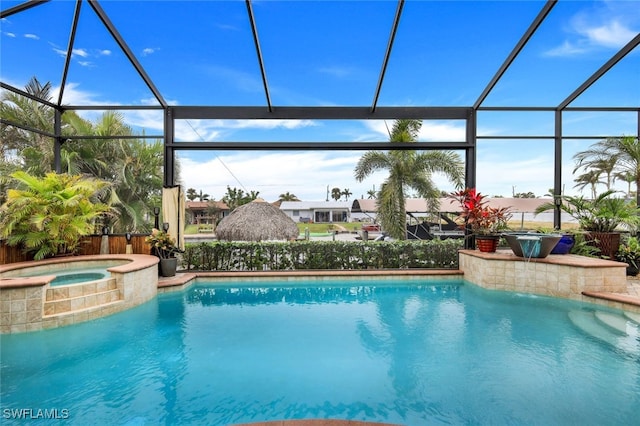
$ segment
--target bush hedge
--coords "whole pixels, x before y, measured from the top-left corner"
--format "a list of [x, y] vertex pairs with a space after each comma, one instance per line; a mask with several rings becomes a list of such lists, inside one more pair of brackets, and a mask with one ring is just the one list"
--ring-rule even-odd
[[310, 241], [278, 242], [207, 242], [187, 245], [182, 258], [182, 269], [202, 271], [250, 271], [273, 270], [346, 270], [423, 268], [458, 269], [458, 250], [462, 248], [462, 240], [448, 239], [446, 240], [374, 242]]

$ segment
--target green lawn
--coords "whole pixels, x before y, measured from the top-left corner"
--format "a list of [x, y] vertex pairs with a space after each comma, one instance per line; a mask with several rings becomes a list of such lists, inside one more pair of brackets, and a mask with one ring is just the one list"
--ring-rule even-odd
[[[333, 229], [332, 224], [324, 223], [297, 223], [298, 228], [301, 234], [305, 233], [305, 228], [308, 228], [310, 233], [315, 234], [327, 233]], [[359, 231], [361, 228], [361, 223], [357, 222], [348, 223], [344, 222], [336, 222], [335, 225], [341, 227], [345, 228], [349, 232]], [[185, 234], [199, 234], [197, 225], [186, 225], [185, 230]]]
[[[361, 223], [357, 222], [353, 222], [349, 223], [345, 222], [335, 222], [334, 224], [322, 223], [297, 223], [298, 228], [301, 234], [304, 233], [306, 228], [308, 228], [310, 233], [327, 233], [332, 230], [336, 228], [340, 229], [345, 228], [349, 232], [357, 231], [361, 229]], [[336, 225], [335, 227], [332, 225]]]

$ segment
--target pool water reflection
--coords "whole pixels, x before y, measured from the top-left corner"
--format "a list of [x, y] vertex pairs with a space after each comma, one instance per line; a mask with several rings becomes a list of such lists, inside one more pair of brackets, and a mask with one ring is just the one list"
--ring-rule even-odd
[[640, 413], [640, 361], [635, 353], [591, 337], [570, 321], [569, 312], [592, 312], [595, 307], [577, 302], [517, 294], [486, 291], [467, 283], [447, 281], [333, 281], [292, 287], [290, 282], [216, 285], [199, 284], [184, 292], [160, 295], [152, 301], [131, 310], [83, 324], [41, 332], [0, 336], [2, 368], [1, 400], [3, 409], [23, 407], [68, 409], [71, 424], [101, 423], [116, 424], [228, 424], [281, 419], [326, 418], [376, 421], [412, 425], [441, 423], [456, 424], [632, 424]]

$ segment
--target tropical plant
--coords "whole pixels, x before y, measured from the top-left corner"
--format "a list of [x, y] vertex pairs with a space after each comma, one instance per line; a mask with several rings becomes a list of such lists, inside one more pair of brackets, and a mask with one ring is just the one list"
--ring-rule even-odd
[[176, 240], [170, 236], [170, 234], [164, 231], [160, 230], [154, 228], [149, 236], [147, 236], [145, 240], [151, 247], [153, 253], [162, 259], [167, 259], [175, 257], [178, 254], [184, 252], [177, 244]]
[[97, 202], [101, 194], [109, 187], [109, 183], [101, 180], [75, 175], [48, 173], [43, 178], [32, 176], [25, 172], [19, 171], [12, 174], [12, 178], [18, 182], [20, 189], [9, 189], [6, 203], [0, 209], [0, 236], [7, 239], [8, 246], [22, 246], [25, 252], [33, 253], [36, 260], [57, 255], [75, 253], [78, 249], [81, 237], [93, 233], [96, 227], [96, 223], [100, 217], [110, 212], [110, 207], [106, 204]]
[[296, 195], [289, 192], [285, 192], [287, 193], [280, 194], [279, 197], [279, 201], [300, 201]]
[[[458, 154], [451, 151], [429, 151], [419, 152], [409, 149], [396, 149], [385, 152], [381, 151], [368, 151], [359, 160], [354, 171], [355, 179], [360, 182], [375, 172], [381, 170], [387, 170], [389, 175], [381, 186], [376, 201], [379, 221], [384, 231], [396, 239], [406, 239], [406, 213], [405, 202], [407, 191], [415, 190], [418, 195], [426, 199], [428, 208], [434, 212], [438, 210], [438, 201], [440, 193], [432, 179], [433, 173], [442, 173], [458, 188], [462, 187], [464, 174], [463, 164]], [[417, 141], [420, 129], [422, 124], [421, 120], [396, 120], [389, 134], [390, 143], [411, 143]]]
[[588, 186], [590, 189], [591, 194], [591, 198], [596, 198], [597, 194], [597, 185], [605, 183], [600, 179], [602, 173], [598, 170], [589, 170], [575, 178], [575, 182], [574, 189], [582, 190]]
[[[104, 113], [94, 122], [82, 118], [73, 111], [65, 111], [62, 115], [62, 135], [67, 136], [83, 137], [69, 139], [62, 145], [61, 154], [62, 171], [73, 175], [86, 174], [112, 183], [109, 190], [101, 193], [102, 201], [111, 205], [119, 214], [110, 217], [115, 221], [109, 225], [117, 232], [144, 232], [150, 230], [147, 219], [154, 206], [159, 203], [163, 179], [163, 143], [158, 140], [151, 142], [131, 138], [134, 133], [132, 128], [125, 124], [124, 116], [120, 113], [111, 111]], [[7, 125], [6, 121], [16, 123], [49, 133], [53, 133], [54, 111], [52, 107], [7, 90], [3, 95], [0, 107], [0, 116], [5, 121], [0, 127], [0, 202], [4, 202], [6, 192], [15, 182], [7, 178], [13, 171], [24, 170], [34, 176], [42, 176], [54, 170], [53, 138], [31, 131], [24, 130], [16, 126]], [[41, 84], [36, 78], [32, 78], [24, 89], [27, 93], [45, 101], [51, 101], [51, 83]], [[93, 134], [100, 137], [93, 139]]]
[[[11, 171], [24, 170], [31, 174], [41, 176], [48, 172], [52, 171], [54, 154], [52, 138], [39, 133], [1, 123], [2, 141], [0, 145], [0, 161], [13, 163], [14, 167]], [[4, 120], [49, 133], [53, 133], [54, 115], [54, 109], [40, 102], [10, 91], [3, 91], [0, 107], [0, 116]], [[25, 92], [45, 101], [51, 100], [51, 83], [42, 84], [33, 76], [25, 87]]]
[[[628, 136], [604, 139], [594, 144], [587, 150], [577, 153], [574, 157], [577, 163], [575, 168], [584, 167], [589, 167], [589, 164], [598, 165], [600, 161], [615, 160], [615, 164], [611, 170], [612, 177], [619, 176], [624, 173], [629, 173], [634, 177], [634, 181], [636, 185], [636, 204], [640, 206], [640, 194], [637, 190], [640, 186], [640, 146], [637, 138]], [[601, 167], [595, 170], [603, 170]]]
[[194, 201], [197, 197], [197, 193], [195, 189], [193, 188], [188, 188], [186, 192], [186, 196], [187, 200], [192, 201]]
[[347, 200], [348, 202], [350, 195], [351, 197], [352, 193], [348, 188], [345, 188], [345, 189], [341, 191], [341, 195], [344, 196], [346, 202]]
[[[83, 119], [74, 114], [70, 115], [65, 114], [68, 124], [67, 133], [77, 135], [87, 135], [87, 138], [70, 140], [63, 145], [62, 156], [65, 171], [69, 173], [85, 173], [112, 183], [112, 190], [108, 195], [111, 203], [118, 212], [112, 225], [116, 231], [149, 231], [149, 226], [146, 219], [160, 199], [162, 184], [162, 159], [163, 145], [161, 141], [145, 142], [147, 141], [120, 137], [130, 135], [134, 133], [130, 127], [124, 124], [124, 118], [121, 114], [111, 111], [103, 114], [93, 123]], [[113, 136], [113, 139], [91, 139], [89, 135]]]
[[[599, 195], [593, 199], [588, 199], [581, 196], [562, 196], [561, 199], [560, 209], [568, 214], [577, 221], [582, 230], [594, 232], [612, 232], [616, 231], [618, 227], [622, 226], [634, 231], [640, 223], [640, 216], [638, 216], [638, 210], [634, 203], [619, 197], [612, 197], [618, 191], [608, 190]], [[534, 214], [537, 214], [556, 209], [556, 205], [552, 202], [547, 202], [537, 207]]]
[[626, 263], [630, 266], [634, 268], [638, 269], [640, 262], [640, 240], [636, 237], [630, 235], [627, 239], [620, 244], [618, 251], [616, 255], [616, 260]]
[[377, 195], [375, 188], [374, 189], [368, 190], [367, 193], [367, 198], [370, 199], [375, 199]]
[[186, 192], [186, 198], [190, 201], [195, 201], [197, 198], [200, 202], [204, 202], [209, 201], [211, 195], [204, 193], [201, 189], [198, 193], [194, 188], [189, 188]]
[[451, 199], [451, 203], [458, 203], [460, 210], [459, 218], [464, 221], [463, 228], [469, 227], [473, 235], [496, 235], [500, 232], [508, 228], [508, 222], [512, 215], [509, 207], [494, 208], [487, 205], [486, 197], [472, 188], [467, 188], [460, 191], [454, 192], [449, 195]]
[[228, 206], [231, 211], [240, 206], [248, 203], [258, 198], [259, 191], [252, 191], [249, 193], [245, 193], [244, 189], [235, 188], [231, 188], [227, 185], [227, 192], [221, 200]]
[[331, 191], [331, 197], [336, 201], [338, 201], [342, 196], [342, 192], [340, 188], [336, 187], [333, 187]]

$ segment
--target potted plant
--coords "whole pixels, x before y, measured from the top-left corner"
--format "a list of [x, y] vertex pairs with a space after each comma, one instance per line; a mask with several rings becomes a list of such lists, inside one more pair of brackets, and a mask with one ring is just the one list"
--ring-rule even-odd
[[567, 213], [577, 221], [581, 229], [586, 231], [586, 236], [600, 251], [601, 255], [613, 260], [620, 244], [620, 227], [635, 230], [640, 222], [636, 205], [623, 198], [612, 196], [618, 191], [608, 190], [593, 199], [587, 199], [582, 196], [562, 196], [559, 205], [550, 202], [541, 205], [535, 210], [536, 214], [558, 208]]
[[640, 240], [636, 237], [630, 236], [620, 245], [615, 258], [621, 262], [627, 263], [627, 275], [632, 276], [638, 275], [640, 262]]
[[461, 212], [458, 217], [464, 221], [462, 227], [471, 231], [471, 236], [474, 236], [479, 250], [485, 252], [495, 252], [500, 238], [500, 232], [508, 228], [507, 224], [512, 215], [509, 207], [494, 208], [487, 205], [486, 197], [475, 190], [475, 188], [466, 188], [466, 189], [448, 194], [452, 204], [458, 202]]
[[177, 268], [177, 259], [176, 255], [183, 252], [172, 237], [166, 232], [154, 228], [149, 236], [145, 240], [149, 245], [150, 243], [152, 253], [160, 258], [159, 269], [161, 276], [166, 277], [175, 276]]

